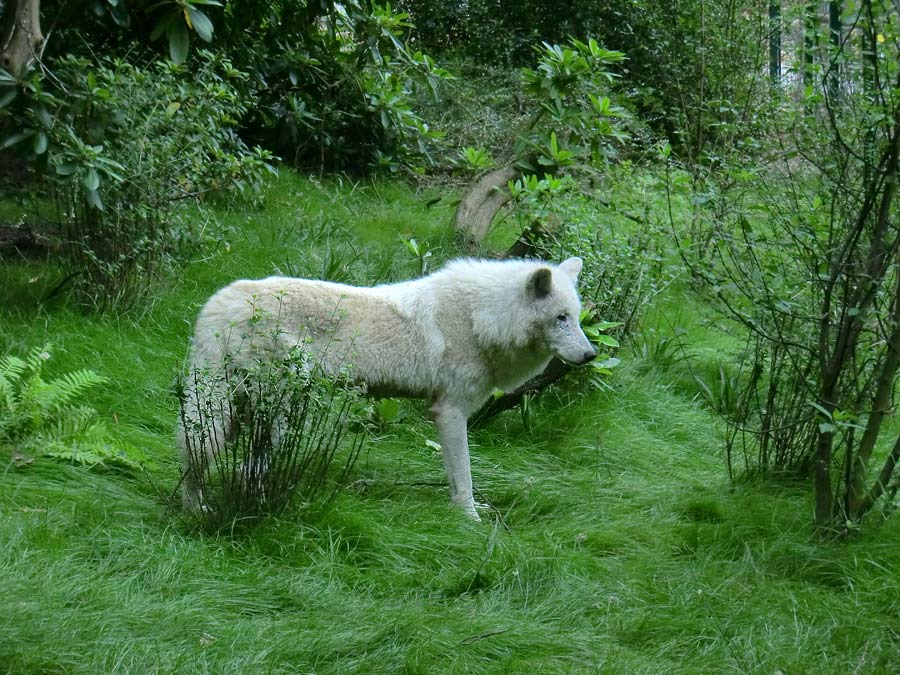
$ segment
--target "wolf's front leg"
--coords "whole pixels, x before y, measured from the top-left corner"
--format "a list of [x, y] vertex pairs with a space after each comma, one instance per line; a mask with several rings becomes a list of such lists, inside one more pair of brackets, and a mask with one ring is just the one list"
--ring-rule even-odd
[[442, 448], [443, 458], [448, 476], [452, 501], [463, 508], [467, 515], [476, 520], [480, 520], [475, 508], [467, 434], [467, 416], [463, 410], [445, 401], [437, 401], [430, 407], [437, 427]]

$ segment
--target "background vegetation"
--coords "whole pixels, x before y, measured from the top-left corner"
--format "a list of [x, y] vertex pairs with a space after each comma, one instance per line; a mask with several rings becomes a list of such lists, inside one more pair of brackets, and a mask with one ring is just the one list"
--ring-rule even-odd
[[[900, 146], [900, 17], [893, 2], [826, 3], [699, 0], [677, 3], [600, 2], [544, 3], [402, 1], [393, 7], [361, 2], [104, 2], [81, 4], [11, 0], [0, 6], [0, 384], [0, 672], [313, 672], [894, 673], [900, 660], [899, 442], [894, 403], [900, 357], [900, 239], [897, 187]], [[489, 513], [476, 525], [448, 507], [442, 466], [420, 404], [386, 399], [368, 404], [364, 450], [332, 503], [296, 501], [248, 529], [236, 514], [221, 527], [199, 531], [172, 499], [180, 478], [172, 437], [178, 414], [177, 386], [195, 313], [212, 292], [233, 279], [279, 273], [367, 285], [410, 278], [472, 251], [480, 255], [583, 256], [586, 328], [606, 353], [593, 367], [572, 372], [558, 366], [482, 415], [472, 435], [473, 475]]]

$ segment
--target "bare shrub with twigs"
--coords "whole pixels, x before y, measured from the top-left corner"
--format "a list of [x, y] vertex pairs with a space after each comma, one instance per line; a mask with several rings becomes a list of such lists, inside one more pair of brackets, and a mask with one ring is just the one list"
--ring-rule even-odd
[[[347, 372], [331, 375], [314, 363], [308, 352], [297, 345], [281, 359], [256, 358], [251, 366], [234, 367], [228, 363], [218, 370], [193, 368], [179, 388], [181, 433], [184, 468], [183, 480], [189, 513], [204, 527], [214, 529], [243, 520], [253, 520], [280, 513], [298, 498], [305, 504], [325, 505], [332, 500], [348, 476], [364, 444], [364, 412], [359, 389], [352, 385]], [[199, 502], [190, 504], [193, 495]]]

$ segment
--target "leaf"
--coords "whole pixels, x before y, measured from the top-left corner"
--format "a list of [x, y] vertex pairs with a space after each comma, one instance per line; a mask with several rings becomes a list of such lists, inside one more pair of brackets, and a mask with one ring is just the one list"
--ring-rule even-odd
[[87, 202], [89, 206], [98, 210], [102, 211], [104, 208], [98, 192], [95, 190], [85, 191], [85, 197]]
[[0, 149], [5, 149], [17, 144], [29, 138], [35, 134], [37, 130], [31, 129], [26, 129], [8, 136], [0, 145]]
[[176, 65], [180, 65], [184, 63], [189, 52], [190, 40], [188, 29], [185, 23], [173, 21], [170, 26], [167, 32], [169, 43], [170, 58]]
[[84, 186], [87, 191], [95, 191], [99, 188], [100, 182], [100, 178], [99, 174], [95, 168], [91, 167], [87, 171], [82, 180]]
[[130, 25], [131, 17], [125, 4], [126, 3], [117, 2], [113, 7], [110, 14], [114, 22], [121, 28], [126, 28]]
[[155, 41], [163, 35], [168, 33], [172, 24], [179, 19], [178, 14], [174, 13], [175, 14], [169, 14], [158, 22], [153, 29], [150, 36], [151, 41]]
[[813, 401], [810, 401], [809, 404], [818, 411], [824, 416], [828, 419], [831, 420], [833, 416], [831, 412], [827, 409], [821, 405]]
[[602, 334], [598, 334], [594, 339], [596, 343], [603, 345], [613, 347], [620, 347], [619, 342], [614, 338], [608, 335]]
[[49, 141], [47, 134], [42, 131], [36, 134], [34, 144], [34, 151], [36, 155], [42, 155], [46, 152], [48, 147]]
[[378, 401], [375, 405], [375, 409], [377, 413], [378, 417], [382, 424], [388, 424], [397, 421], [400, 415], [400, 406], [398, 400], [387, 398], [385, 398]]
[[51, 114], [44, 105], [38, 105], [34, 110], [35, 115], [41, 124], [44, 128], [49, 129], [52, 125], [53, 119]]
[[624, 325], [624, 322], [610, 321], [599, 321], [590, 325], [591, 327], [599, 331], [605, 331], [614, 328], [619, 327]]
[[0, 99], [0, 109], [5, 108], [10, 102], [16, 98], [17, 94], [17, 89], [11, 89], [3, 95]]
[[67, 162], [56, 166], [56, 171], [57, 175], [63, 176], [67, 176], [71, 175], [76, 172], [78, 168], [78, 164], [74, 162]]
[[190, 6], [187, 7], [187, 15], [194, 30], [203, 41], [208, 42], [212, 40], [214, 29], [212, 21], [201, 11]]

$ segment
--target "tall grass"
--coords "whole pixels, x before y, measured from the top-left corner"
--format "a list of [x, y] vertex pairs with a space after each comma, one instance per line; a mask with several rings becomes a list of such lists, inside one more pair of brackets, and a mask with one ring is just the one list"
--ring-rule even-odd
[[[241, 536], [195, 534], [178, 523], [163, 498], [179, 478], [173, 436], [178, 408], [172, 389], [198, 307], [214, 290], [237, 277], [259, 277], [290, 265], [292, 273], [319, 275], [329, 255], [350, 282], [412, 277], [419, 267], [400, 242], [411, 235], [434, 251], [437, 263], [453, 253], [449, 210], [423, 208], [428, 198], [395, 184], [318, 183], [286, 174], [270, 189], [264, 210], [248, 214], [216, 212], [228, 239], [210, 259], [195, 262], [141, 313], [102, 321], [34, 300], [53, 285], [52, 269], [37, 263], [10, 263], [0, 271], [0, 353], [52, 341], [59, 371], [90, 366], [110, 381], [91, 401], [113, 429], [153, 459], [145, 474], [77, 467], [42, 458], [23, 468], [0, 468], [0, 672], [383, 673], [898, 673], [900, 653], [900, 518], [874, 523], [847, 542], [820, 542], [811, 537], [811, 496], [800, 487], [728, 483], [715, 416], [679, 365], [661, 365], [637, 352], [618, 369], [610, 392], [583, 389], [577, 380], [539, 398], [530, 430], [513, 414], [502, 415], [471, 434], [475, 484], [494, 511], [477, 525], [449, 506], [441, 458], [427, 443], [437, 435], [416, 402], [403, 402], [400, 421], [383, 425], [355, 466], [350, 487], [322, 514], [288, 511]], [[674, 293], [667, 302], [685, 312], [686, 301]]]

